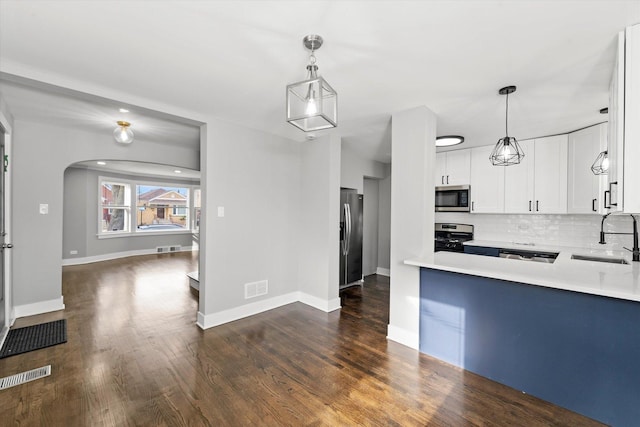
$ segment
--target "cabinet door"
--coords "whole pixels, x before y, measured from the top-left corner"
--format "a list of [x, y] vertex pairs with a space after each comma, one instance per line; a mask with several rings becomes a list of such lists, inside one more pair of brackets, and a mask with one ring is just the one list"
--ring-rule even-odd
[[441, 153], [436, 153], [436, 159], [434, 167], [434, 182], [435, 186], [440, 186], [445, 185], [446, 167], [447, 159], [447, 155], [446, 151]]
[[[568, 137], [568, 172], [567, 203], [567, 212], [580, 214], [599, 213], [603, 210], [603, 195], [600, 191], [600, 183], [606, 175], [594, 175], [590, 168], [600, 152], [607, 150], [602, 145], [603, 128], [607, 128], [605, 123], [570, 133]], [[606, 139], [604, 143], [606, 148]]]
[[471, 206], [471, 212], [476, 213], [504, 213], [504, 183], [505, 167], [492, 166], [489, 157], [494, 147], [492, 144], [491, 146], [476, 147], [471, 149], [471, 169], [470, 184]]
[[464, 149], [447, 152], [446, 167], [445, 184], [450, 185], [468, 185], [470, 180], [470, 149]]
[[535, 163], [534, 140], [519, 141], [525, 155], [520, 164], [508, 166], [493, 166], [497, 168], [504, 168], [504, 204], [506, 213], [526, 213], [533, 212], [534, 206], [534, 167]]
[[535, 196], [534, 204], [533, 208], [536, 213], [554, 213], [558, 214], [567, 213], [567, 147], [568, 135], [559, 135], [535, 140], [535, 155], [534, 172], [535, 180], [534, 184]]
[[640, 84], [640, 24], [626, 28], [625, 54], [625, 92], [624, 101], [625, 105], [624, 136], [624, 182], [618, 191], [623, 191], [623, 211], [629, 213], [640, 213]]
[[622, 210], [622, 195], [623, 161], [624, 111], [625, 106], [624, 101], [624, 78], [625, 74], [624, 67], [625, 59], [624, 42], [624, 32], [620, 32], [618, 38], [617, 55], [613, 73], [609, 89], [609, 100], [608, 115], [609, 119], [608, 136], [608, 150], [610, 162], [609, 177], [609, 188], [610, 192], [607, 197], [607, 201], [606, 205], [611, 213]]

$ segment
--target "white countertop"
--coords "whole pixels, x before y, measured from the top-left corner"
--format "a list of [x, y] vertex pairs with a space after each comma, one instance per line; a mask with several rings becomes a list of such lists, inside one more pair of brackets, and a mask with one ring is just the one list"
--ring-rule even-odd
[[[425, 258], [417, 258], [405, 260], [404, 264], [441, 270], [553, 288], [616, 298], [640, 302], [640, 262], [631, 262], [631, 254], [626, 251], [603, 250], [540, 245], [532, 246], [506, 242], [473, 241], [466, 244], [478, 246], [539, 251], [558, 252], [558, 256], [553, 264], [453, 252], [435, 252], [432, 262]], [[628, 265], [570, 259], [572, 254], [624, 258], [630, 263]]]

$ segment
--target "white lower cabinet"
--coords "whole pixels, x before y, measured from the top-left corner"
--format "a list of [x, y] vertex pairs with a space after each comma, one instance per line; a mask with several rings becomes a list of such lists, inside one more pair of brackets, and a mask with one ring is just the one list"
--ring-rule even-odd
[[568, 134], [568, 173], [567, 212], [571, 214], [606, 214], [604, 195], [607, 184], [607, 175], [595, 175], [591, 170], [591, 166], [599, 154], [607, 149], [607, 122]]
[[471, 213], [504, 213], [504, 176], [505, 168], [494, 166], [490, 162], [489, 157], [494, 147], [492, 146], [484, 146], [471, 148], [471, 168], [470, 181]]
[[525, 156], [520, 164], [505, 167], [505, 213], [533, 213], [556, 214], [567, 213], [567, 171], [568, 139], [567, 135], [560, 135], [523, 141], [521, 143]]

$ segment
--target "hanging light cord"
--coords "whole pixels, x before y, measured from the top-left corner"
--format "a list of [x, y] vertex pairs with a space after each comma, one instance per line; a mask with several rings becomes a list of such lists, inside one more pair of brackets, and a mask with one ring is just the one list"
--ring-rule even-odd
[[505, 130], [507, 141], [508, 139], [508, 100], [509, 94], [507, 91], [506, 98], [506, 105], [505, 124]]

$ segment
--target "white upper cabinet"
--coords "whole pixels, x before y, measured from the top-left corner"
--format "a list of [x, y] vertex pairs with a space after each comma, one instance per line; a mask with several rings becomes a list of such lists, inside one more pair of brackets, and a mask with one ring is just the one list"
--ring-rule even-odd
[[454, 150], [456, 151], [441, 152], [436, 154], [436, 160], [434, 178], [436, 186], [451, 185], [468, 185], [470, 178], [470, 149]]
[[568, 134], [568, 178], [567, 211], [571, 214], [605, 214], [604, 203], [604, 193], [607, 182], [607, 175], [595, 175], [591, 170], [591, 166], [599, 154], [607, 149], [607, 124], [603, 123]]
[[505, 167], [497, 166], [493, 166], [490, 161], [489, 157], [494, 147], [492, 146], [484, 146], [471, 148], [471, 172], [470, 181], [471, 213], [504, 213], [504, 179]]
[[554, 136], [525, 141], [521, 143], [525, 156], [520, 164], [505, 167], [505, 213], [552, 213], [556, 214], [567, 213], [567, 135]]
[[640, 213], [640, 166], [640, 86], [640, 23], [627, 28], [619, 34], [616, 64], [610, 85], [609, 98], [609, 131], [608, 148], [610, 160], [610, 165], [608, 191], [610, 195], [610, 203], [606, 203], [611, 212], [620, 211], [631, 213]]

